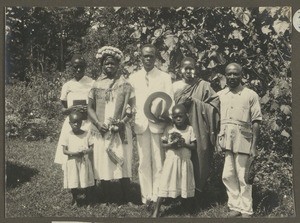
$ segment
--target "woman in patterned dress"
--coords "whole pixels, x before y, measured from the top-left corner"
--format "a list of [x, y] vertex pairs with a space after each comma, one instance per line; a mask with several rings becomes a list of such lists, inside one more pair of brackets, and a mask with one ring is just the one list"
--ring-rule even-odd
[[105, 46], [98, 50], [96, 57], [99, 59], [102, 67], [102, 72], [100, 76], [94, 84], [89, 94], [88, 109], [88, 114], [92, 123], [91, 130], [92, 139], [94, 143], [94, 172], [96, 180], [100, 180], [103, 187], [106, 203], [111, 192], [109, 189], [109, 181], [119, 179], [121, 184], [124, 204], [128, 202], [128, 194], [130, 179], [132, 176], [131, 166], [132, 152], [132, 135], [130, 126], [128, 122], [130, 120], [131, 112], [129, 105], [133, 103], [133, 96], [131, 86], [127, 81], [123, 75], [118, 75], [118, 70], [123, 54], [119, 49], [109, 46]]

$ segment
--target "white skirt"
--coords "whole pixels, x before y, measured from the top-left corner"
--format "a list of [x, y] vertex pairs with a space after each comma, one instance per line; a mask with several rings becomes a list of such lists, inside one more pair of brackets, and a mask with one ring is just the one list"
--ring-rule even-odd
[[195, 186], [193, 166], [192, 162], [189, 155], [188, 155], [190, 151], [183, 151], [184, 150], [189, 150], [185, 148], [180, 148], [181, 151], [169, 149], [166, 154], [166, 158], [164, 163], [160, 180], [158, 197], [168, 197], [175, 198], [179, 196], [183, 198], [194, 197], [195, 193]]
[[92, 165], [90, 157], [92, 155], [85, 155], [81, 158], [76, 158], [68, 159], [64, 165], [63, 163], [64, 177], [64, 188], [70, 189], [75, 188], [84, 188], [89, 187], [94, 185], [94, 177]]
[[121, 159], [124, 160], [123, 165], [119, 165], [113, 162], [107, 153], [107, 149], [111, 141], [111, 138], [107, 138], [107, 132], [103, 138], [100, 133], [92, 134], [91, 133], [92, 141], [94, 144], [94, 156], [93, 154], [94, 160], [93, 162], [94, 166], [94, 173], [95, 179], [100, 180], [111, 180], [125, 178], [132, 178], [132, 152], [133, 148], [132, 141], [132, 133], [128, 124], [126, 127], [126, 131], [128, 143], [126, 144], [122, 144], [121, 140], [118, 134], [116, 136], [111, 148], [114, 153]]

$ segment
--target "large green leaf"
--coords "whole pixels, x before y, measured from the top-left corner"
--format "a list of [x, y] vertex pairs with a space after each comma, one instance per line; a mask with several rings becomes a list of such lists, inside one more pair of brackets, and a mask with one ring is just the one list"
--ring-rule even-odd
[[273, 24], [273, 28], [277, 34], [284, 34], [286, 30], [290, 29], [291, 26], [290, 23], [289, 23], [285, 21], [282, 21], [278, 19], [274, 21]]
[[285, 115], [291, 115], [292, 114], [291, 110], [291, 106], [287, 105], [282, 105], [281, 104], [280, 109]]

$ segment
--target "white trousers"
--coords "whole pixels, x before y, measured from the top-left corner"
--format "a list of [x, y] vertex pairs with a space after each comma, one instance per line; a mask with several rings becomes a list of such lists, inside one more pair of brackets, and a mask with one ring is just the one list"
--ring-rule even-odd
[[161, 139], [162, 133], [151, 133], [149, 128], [149, 126], [143, 134], [137, 134], [137, 145], [139, 157], [139, 169], [138, 169], [140, 185], [141, 189], [142, 201], [145, 204], [147, 200], [150, 200], [156, 202], [158, 195], [159, 182], [163, 164], [165, 158], [165, 154], [164, 149], [161, 148]]
[[246, 184], [245, 179], [244, 181], [246, 163], [250, 155], [234, 153], [227, 151], [225, 154], [225, 160], [222, 178], [224, 185], [226, 186], [228, 198], [228, 206], [230, 210], [234, 210], [246, 214], [253, 214], [252, 203], [252, 185]]

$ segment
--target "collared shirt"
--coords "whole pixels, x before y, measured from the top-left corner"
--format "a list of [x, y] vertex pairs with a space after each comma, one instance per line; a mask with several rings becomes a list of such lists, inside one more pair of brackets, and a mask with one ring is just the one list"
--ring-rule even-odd
[[[154, 67], [151, 71], [147, 72], [144, 68], [137, 72], [130, 75], [129, 80], [130, 83], [134, 89], [135, 94], [136, 98], [136, 105], [137, 109], [143, 109], [144, 105], [145, 102], [149, 95], [154, 92], [162, 91], [168, 94], [173, 98], [173, 94], [171, 78], [170, 75]], [[145, 76], [148, 75], [149, 84], [147, 85]]]
[[258, 95], [254, 91], [243, 86], [241, 86], [235, 91], [231, 91], [228, 87], [218, 92], [219, 98], [221, 103], [220, 107], [221, 113], [221, 124], [218, 143], [223, 148], [238, 153], [242, 153], [249, 154], [251, 146], [253, 133], [252, 132], [252, 125], [253, 121], [258, 121], [262, 120], [261, 110]]
[[262, 116], [261, 111], [258, 94], [252, 90], [243, 86], [242, 86], [235, 92], [231, 91], [228, 87], [218, 92], [221, 104], [220, 106], [221, 112], [221, 121], [224, 120], [230, 119], [245, 122], [250, 124], [256, 120], [262, 120]]
[[76, 100], [88, 100], [88, 96], [90, 89], [91, 89], [94, 82], [95, 81], [91, 78], [86, 76], [84, 76], [78, 81], [76, 81], [75, 78], [74, 78], [67, 82], [63, 85], [61, 93], [60, 100], [65, 101], [67, 101], [67, 106], [70, 107], [73, 105], [73, 101]]
[[[144, 114], [144, 104], [146, 100], [151, 93], [162, 91], [170, 95], [173, 100], [173, 94], [171, 76], [168, 74], [154, 67], [151, 71], [147, 72], [144, 68], [134, 73], [129, 76], [129, 83], [132, 85], [136, 99], [136, 124], [140, 125], [141, 123], [145, 123], [145, 126], [136, 127], [136, 129], [139, 133], [139, 128], [142, 132], [146, 127], [146, 121], [148, 124], [148, 120]], [[148, 78], [148, 85], [147, 87], [146, 74]]]

